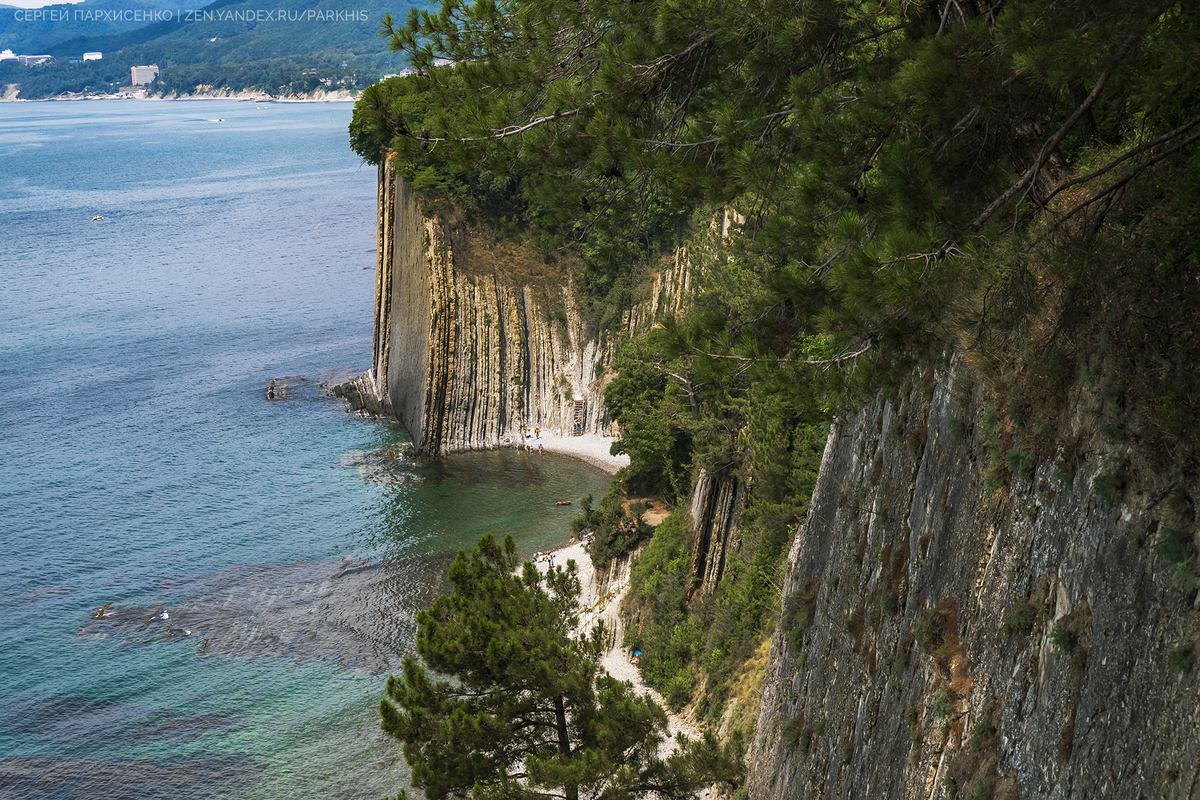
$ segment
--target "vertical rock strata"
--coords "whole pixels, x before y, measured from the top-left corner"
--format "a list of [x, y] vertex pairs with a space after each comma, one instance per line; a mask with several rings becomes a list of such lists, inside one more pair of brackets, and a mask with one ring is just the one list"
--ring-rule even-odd
[[[493, 447], [520, 440], [522, 426], [572, 434], [578, 421], [581, 432], [597, 432], [610, 423], [602, 398], [616, 341], [608, 331], [590, 332], [580, 314], [566, 272], [528, 245], [504, 240], [451, 214], [427, 215], [405, 182], [393, 174], [391, 158], [379, 168], [378, 244], [374, 339], [371, 371], [333, 391], [376, 413], [393, 414], [409, 433], [417, 452], [432, 454]], [[623, 331], [639, 330], [660, 313], [676, 313], [689, 285], [686, 255], [681, 251], [656, 273], [650, 300], [632, 309], [623, 321]]]
[[705, 594], [712, 594], [724, 573], [728, 556], [739, 549], [741, 542], [738, 532], [738, 522], [745, 504], [745, 483], [732, 476], [713, 476], [701, 468], [689, 497], [689, 510], [694, 530], [689, 561], [693, 570], [693, 585]]
[[[1165, 501], [1179, 477], [1154, 474], [1131, 442], [1113, 443], [1098, 434], [1098, 399], [1078, 391], [1061, 418], [1072, 453], [1062, 448], [1004, 487], [984, 486], [979, 461], [990, 436], [978, 398], [932, 370], [923, 385], [889, 402], [882, 399], [837, 424], [829, 440], [810, 511], [790, 552], [782, 622], [774, 637], [751, 754], [749, 789], [751, 798], [1077, 798], [1196, 797], [1200, 791], [1200, 671], [1172, 669], [1168, 653], [1182, 642], [1195, 648], [1198, 624], [1193, 592], [1180, 587], [1154, 552], [1155, 532], [1167, 526], [1195, 530], [1191, 504]], [[1131, 478], [1114, 506], [1093, 489], [1093, 481], [1123, 460]]]

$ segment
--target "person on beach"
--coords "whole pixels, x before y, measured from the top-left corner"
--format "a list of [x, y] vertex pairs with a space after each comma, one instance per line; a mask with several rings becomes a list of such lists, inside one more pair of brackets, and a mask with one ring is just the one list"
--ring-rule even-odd
[[544, 454], [544, 452], [543, 447], [541, 443], [539, 443], [538, 450], [539, 456], [545, 455]]
[[535, 438], [541, 439], [540, 438], [540, 427], [535, 427], [534, 432], [535, 430]]

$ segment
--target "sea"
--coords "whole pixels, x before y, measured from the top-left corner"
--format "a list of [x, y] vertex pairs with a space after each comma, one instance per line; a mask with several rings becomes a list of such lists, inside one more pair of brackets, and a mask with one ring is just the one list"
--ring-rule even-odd
[[525, 554], [564, 542], [573, 513], [553, 502], [604, 492], [607, 476], [582, 461], [503, 450], [416, 459], [397, 424], [352, 414], [325, 390], [370, 365], [375, 261], [376, 172], [347, 148], [350, 104], [107, 100], [0, 104], [0, 799], [385, 798], [409, 786], [400, 744], [380, 732], [377, 709], [388, 676], [413, 650], [416, 613], [447, 589], [445, 575], [452, 557], [487, 532], [513, 536]]

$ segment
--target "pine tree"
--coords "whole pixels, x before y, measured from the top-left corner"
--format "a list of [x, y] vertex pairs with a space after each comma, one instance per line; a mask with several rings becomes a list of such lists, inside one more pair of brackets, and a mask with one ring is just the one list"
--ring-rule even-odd
[[530, 561], [518, 575], [518, 560], [511, 536], [500, 546], [490, 534], [483, 537], [469, 556], [461, 550], [448, 573], [454, 590], [418, 615], [417, 650], [425, 664], [406, 658], [401, 676], [390, 676], [380, 708], [384, 731], [404, 742], [404, 755], [411, 768], [411, 783], [434, 800], [469, 793], [476, 799], [595, 798], [618, 800], [654, 793], [670, 798], [686, 798], [715, 781], [740, 782], [744, 749], [740, 736], [721, 746], [710, 733], [695, 742], [681, 737], [675, 753], [664, 760], [658, 754], [666, 729], [666, 713], [651, 699], [635, 695], [630, 685], [616, 680], [598, 667], [602, 630], [574, 639], [580, 588], [574, 562], [550, 570], [544, 581]]

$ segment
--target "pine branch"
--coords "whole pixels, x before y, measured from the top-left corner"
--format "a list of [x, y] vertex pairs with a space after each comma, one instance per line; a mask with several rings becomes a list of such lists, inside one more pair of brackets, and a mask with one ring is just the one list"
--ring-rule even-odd
[[[1159, 145], [1169, 141], [1184, 133], [1200, 124], [1200, 115], [1171, 131], [1132, 149], [1103, 167], [1085, 176], [1071, 180], [1058, 187], [1045, 198], [1044, 202], [1047, 202], [1065, 190], [1074, 186], [1089, 182], [1107, 173], [1121, 163]], [[1178, 151], [1179, 147], [1167, 151], [1167, 155]], [[1181, 146], [1185, 146], [1195, 140], [1194, 136]], [[1150, 164], [1162, 159], [1156, 158]]]
[[928, 268], [931, 262], [940, 261], [951, 255], [956, 255], [962, 252], [954, 242], [946, 241], [938, 251], [927, 253], [912, 254], [887, 260], [881, 264], [874, 274], [881, 272], [889, 266], [920, 260], [924, 260]]
[[553, 114], [533, 119], [524, 125], [516, 126], [509, 126], [498, 130], [487, 136], [452, 138], [418, 136], [413, 138], [425, 144], [435, 144], [443, 142], [474, 142], [499, 140], [523, 133], [529, 130], [555, 120], [574, 116], [579, 113], [581, 109], [574, 109], [569, 111], [558, 111]]
[[871, 335], [859, 349], [827, 359], [756, 358], [729, 354], [719, 354], [705, 351], [694, 345], [692, 349], [701, 354], [715, 359], [734, 360], [746, 363], [774, 363], [781, 367], [792, 364], [825, 365], [831, 365], [841, 363], [858, 357], [864, 354], [874, 347], [878, 342], [876, 335]]
[[[1127, 175], [1098, 194], [1082, 202], [1056, 222], [1054, 226], [1055, 230], [1080, 211], [1103, 199], [1108, 198], [1116, 192], [1124, 188], [1150, 167], [1177, 153], [1200, 139], [1199, 131], [1175, 146], [1158, 154], [1149, 160], [1141, 164]], [[1110, 201], [1106, 206], [1104, 214], [1112, 206]], [[1099, 223], [1103, 218], [1103, 214], [1094, 227], [1098, 229]]]
[[1101, 73], [1092, 91], [1077, 108], [1060, 129], [1045, 142], [1034, 162], [1010, 188], [992, 202], [970, 225], [970, 230], [977, 230], [1014, 196], [1031, 184], [1034, 179], [1039, 173], [1052, 152], [1056, 150], [1066, 136], [1074, 127], [1078, 121], [1092, 106], [1103, 90], [1116, 66], [1132, 48], [1140, 37], [1131, 35], [1121, 45], [1109, 66]]

